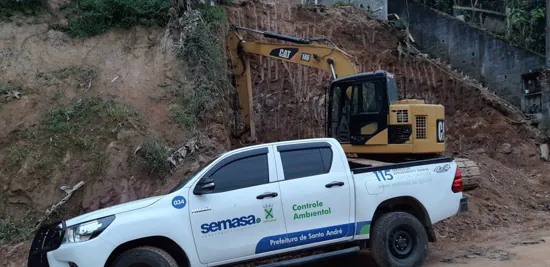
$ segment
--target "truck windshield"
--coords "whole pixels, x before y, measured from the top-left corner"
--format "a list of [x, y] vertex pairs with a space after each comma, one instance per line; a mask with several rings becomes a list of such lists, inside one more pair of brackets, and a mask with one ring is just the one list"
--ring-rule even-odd
[[205, 167], [210, 165], [212, 162], [216, 160], [220, 157], [226, 153], [223, 153], [221, 154], [209, 161], [203, 166], [200, 167], [197, 171], [190, 175], [181, 179], [181, 181], [173, 188], [168, 192], [171, 193], [172, 193], [180, 189], [185, 186], [185, 185], [199, 174]]

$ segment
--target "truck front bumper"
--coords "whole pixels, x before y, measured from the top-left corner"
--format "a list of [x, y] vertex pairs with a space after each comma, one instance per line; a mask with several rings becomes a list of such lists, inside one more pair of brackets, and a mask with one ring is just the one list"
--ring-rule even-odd
[[104, 266], [110, 254], [116, 248], [101, 238], [97, 237], [87, 241], [76, 243], [70, 243], [62, 244], [63, 236], [65, 229], [65, 225], [60, 226], [60, 223], [50, 225], [41, 227], [37, 232], [29, 253], [28, 267], [65, 267], [69, 266], [88, 267], [93, 267]]
[[466, 197], [462, 197], [460, 201], [459, 208], [459, 209], [458, 213], [462, 213], [468, 211], [468, 198]]

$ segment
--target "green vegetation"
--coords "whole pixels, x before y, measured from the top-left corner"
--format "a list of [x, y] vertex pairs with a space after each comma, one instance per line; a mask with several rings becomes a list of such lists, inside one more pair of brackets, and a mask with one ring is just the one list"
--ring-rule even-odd
[[94, 75], [94, 71], [92, 69], [73, 66], [69, 66], [67, 67], [61, 68], [52, 72], [45, 74], [47, 78], [48, 76], [53, 77], [59, 79], [66, 79], [72, 76], [77, 78], [79, 81], [83, 81], [87, 80], [90, 76]]
[[137, 153], [145, 164], [150, 173], [156, 173], [162, 175], [167, 174], [172, 168], [172, 164], [167, 160], [170, 155], [170, 151], [163, 145], [159, 141], [152, 137], [150, 137], [147, 141], [143, 143]]
[[85, 97], [68, 106], [56, 108], [49, 112], [38, 125], [23, 128], [17, 131], [14, 143], [8, 146], [7, 155], [0, 164], [0, 169], [4, 172], [12, 174], [20, 170], [23, 163], [27, 160], [31, 171], [38, 170], [34, 175], [46, 175], [56, 164], [60, 164], [68, 151], [81, 155], [79, 158], [88, 163], [85, 167], [89, 175], [97, 176], [102, 174], [107, 162], [104, 153], [105, 148], [116, 136], [119, 130], [125, 128], [139, 128], [144, 125], [144, 121], [135, 109], [128, 105], [117, 103], [111, 100], [104, 100], [99, 97]]
[[533, 50], [542, 53], [545, 51], [545, 0], [539, 0], [530, 1], [522, 0], [511, 0], [510, 2], [511, 12], [509, 17], [510, 25], [508, 39], [512, 42]]
[[34, 225], [31, 219], [27, 216], [19, 220], [15, 220], [8, 216], [7, 218], [0, 219], [0, 245], [8, 244], [13, 243], [31, 240], [33, 236], [34, 232]]
[[69, 134], [73, 140], [79, 140], [85, 137], [91, 137], [99, 133], [104, 133], [110, 129], [130, 124], [135, 121], [142, 122], [140, 117], [136, 110], [126, 105], [117, 103], [111, 100], [105, 101], [98, 97], [90, 97], [78, 100], [75, 104], [67, 107], [57, 108], [51, 112], [44, 122], [45, 129], [52, 133], [61, 134]]
[[10, 91], [19, 90], [20, 90], [20, 88], [12, 84], [8, 83], [1, 83], [0, 81], [0, 95], [4, 94], [8, 94]]
[[180, 97], [180, 105], [176, 108], [172, 108], [170, 117], [188, 128], [192, 128], [197, 118], [203, 117], [229, 102], [228, 98], [233, 89], [231, 83], [226, 60], [223, 50], [223, 39], [227, 32], [227, 16], [225, 8], [220, 6], [207, 6], [198, 10], [191, 10], [183, 18], [180, 41], [176, 48], [177, 56], [186, 62], [188, 67], [186, 75], [191, 84], [191, 93], [181, 90], [175, 94]]
[[[79, 85], [85, 87], [91, 84], [91, 81], [95, 78], [96, 74], [94, 70], [90, 68], [86, 67], [79, 67], [70, 65], [50, 72], [39, 73], [37, 76], [44, 80], [46, 84], [51, 85], [57, 85], [70, 78], [74, 79]], [[62, 91], [58, 91], [56, 95], [52, 98], [55, 100], [62, 98], [63, 93]]]
[[26, 147], [24, 146], [15, 146], [17, 147], [12, 147], [8, 149], [8, 154], [4, 162], [6, 165], [6, 167], [18, 167], [22, 164], [26, 157], [28, 152]]
[[[517, 0], [503, 1], [483, 0], [475, 1], [475, 4], [470, 1], [460, 0], [422, 0], [421, 2], [431, 7], [451, 15], [453, 15], [453, 5], [473, 7], [505, 13], [506, 8], [505, 3], [509, 3], [507, 7], [511, 10], [508, 17], [509, 25], [505, 33], [501, 34], [501, 37], [506, 39], [510, 42], [543, 54], [545, 50], [545, 0]], [[477, 27], [482, 27], [480, 24], [480, 12], [464, 12], [466, 21]], [[506, 21], [504, 17], [496, 17], [502, 20], [502, 24], [505, 25]]]
[[[187, 130], [192, 130], [195, 124], [196, 120], [195, 121], [195, 116], [192, 112], [193, 105], [189, 104], [185, 108], [179, 105], [175, 106], [171, 106], [169, 110], [169, 118], [174, 122], [178, 123], [183, 126]], [[185, 99], [183, 100], [185, 103], [189, 103], [189, 101], [185, 101]]]
[[0, 21], [6, 20], [17, 13], [20, 13], [26, 16], [33, 16], [38, 14], [46, 9], [45, 0], [0, 0]]
[[71, 4], [63, 6], [63, 9], [69, 9], [70, 13], [68, 16], [69, 24], [61, 29], [67, 31], [71, 37], [87, 37], [101, 34], [113, 28], [129, 28], [135, 25], [140, 25], [153, 26], [157, 25], [164, 26], [169, 21], [168, 10], [171, 2], [163, 0], [73, 0]]
[[353, 6], [354, 4], [349, 0], [347, 1], [339, 1], [334, 3], [333, 5], [334, 7], [349, 6]]
[[8, 102], [14, 100], [14, 99], [18, 99], [23, 91], [21, 87], [16, 86], [10, 83], [4, 83], [0, 82], [0, 103], [4, 102]]

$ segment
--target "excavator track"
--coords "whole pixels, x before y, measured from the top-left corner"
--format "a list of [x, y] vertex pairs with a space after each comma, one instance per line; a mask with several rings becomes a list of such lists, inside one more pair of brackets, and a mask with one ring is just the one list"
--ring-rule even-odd
[[455, 158], [455, 161], [458, 167], [460, 168], [465, 191], [472, 190], [479, 186], [478, 182], [481, 176], [481, 171], [478, 165], [474, 161], [464, 158]]

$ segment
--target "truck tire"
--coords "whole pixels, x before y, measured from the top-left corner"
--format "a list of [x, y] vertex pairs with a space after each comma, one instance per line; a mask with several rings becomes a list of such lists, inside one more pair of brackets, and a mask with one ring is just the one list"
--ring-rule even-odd
[[129, 250], [121, 254], [114, 262], [110, 267], [128, 267], [132, 266], [153, 267], [178, 267], [177, 263], [171, 255], [165, 251], [159, 248], [148, 246], [144, 246]]
[[421, 222], [414, 216], [405, 212], [391, 212], [383, 215], [375, 221], [371, 234], [370, 242], [371, 252], [374, 259], [381, 267], [405, 267], [422, 266], [427, 258], [428, 246], [428, 239], [426, 231]]

